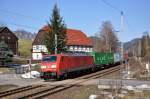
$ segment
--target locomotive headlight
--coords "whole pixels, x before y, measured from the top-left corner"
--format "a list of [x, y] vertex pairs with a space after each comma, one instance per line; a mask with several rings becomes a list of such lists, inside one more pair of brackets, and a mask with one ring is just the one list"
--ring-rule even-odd
[[45, 66], [41, 66], [42, 69], [45, 69], [47, 67]]
[[56, 68], [56, 64], [52, 64], [54, 65], [51, 65], [51, 68]]

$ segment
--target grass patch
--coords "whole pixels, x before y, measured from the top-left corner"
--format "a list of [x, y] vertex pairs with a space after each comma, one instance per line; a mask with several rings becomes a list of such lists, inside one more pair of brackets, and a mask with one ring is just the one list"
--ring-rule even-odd
[[150, 90], [144, 90], [143, 93], [144, 95], [149, 97], [149, 99], [150, 99]]
[[91, 94], [96, 94], [96, 90], [97, 92], [98, 90], [97, 86], [89, 86], [89, 87], [85, 89], [82, 91], [81, 91], [72, 98], [75, 99], [88, 99]]
[[[98, 94], [99, 90], [97, 87], [97, 86], [92, 85], [88, 86], [79, 86], [81, 85], [77, 86], [72, 89], [67, 90], [67, 91], [61, 94], [63, 95], [62, 99], [88, 99], [91, 94]], [[56, 98], [60, 99], [59, 95], [58, 98], [56, 95]]]
[[13, 58], [12, 61], [13, 62], [6, 62], [5, 65], [8, 66], [12, 64], [18, 64], [22, 65], [23, 64], [27, 64], [27, 60], [24, 58], [17, 59]]
[[[91, 94], [99, 95], [103, 93], [102, 92], [101, 90], [96, 87], [98, 86], [87, 86], [87, 88], [85, 88], [77, 90], [77, 89], [73, 91], [73, 93], [68, 94], [70, 95], [65, 97], [67, 97], [67, 99], [88, 99]], [[127, 94], [126, 94], [124, 98], [118, 97], [118, 99], [150, 99], [150, 90], [145, 90], [142, 92], [136, 92], [136, 93], [131, 91]], [[105, 99], [103, 98], [95, 98], [98, 99]], [[72, 98], [70, 97], [69, 96], [72, 96]]]
[[12, 88], [15, 88], [19, 86], [14, 85], [0, 85], [0, 92], [8, 90]]
[[150, 99], [150, 90], [145, 90], [142, 92], [134, 92], [136, 93], [132, 92], [130, 92], [123, 98], [119, 98], [122, 99]]
[[31, 54], [32, 44], [32, 40], [20, 40], [18, 41], [19, 45], [18, 44], [19, 48], [20, 56], [24, 57], [25, 58], [31, 58]]
[[5, 73], [15, 73], [15, 69], [13, 68], [1, 67], [0, 68], [0, 72], [4, 74]]
[[27, 60], [25, 59], [12, 59], [14, 60], [10, 63], [13, 64], [27, 64]]
[[31, 69], [32, 71], [36, 71], [40, 72], [41, 68], [39, 64], [35, 65], [37, 66], [32, 66]]

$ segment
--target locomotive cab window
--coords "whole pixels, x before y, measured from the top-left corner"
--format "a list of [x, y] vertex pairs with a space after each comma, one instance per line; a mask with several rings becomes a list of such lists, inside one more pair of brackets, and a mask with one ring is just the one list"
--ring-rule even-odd
[[43, 58], [42, 61], [47, 62], [56, 62], [57, 58], [56, 56], [47, 56]]

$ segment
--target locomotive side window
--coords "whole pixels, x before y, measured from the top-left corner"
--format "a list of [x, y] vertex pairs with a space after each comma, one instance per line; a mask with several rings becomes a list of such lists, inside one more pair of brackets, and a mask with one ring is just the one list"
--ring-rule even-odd
[[56, 56], [47, 56], [43, 58], [42, 61], [47, 62], [56, 62], [57, 58]]

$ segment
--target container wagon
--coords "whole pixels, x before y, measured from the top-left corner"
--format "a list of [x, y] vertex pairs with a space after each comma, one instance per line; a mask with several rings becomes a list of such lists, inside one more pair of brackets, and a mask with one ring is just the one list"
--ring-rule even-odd
[[114, 64], [117, 65], [122, 64], [120, 63], [124, 60], [122, 60], [122, 56], [121, 53], [114, 53]]
[[111, 52], [92, 52], [88, 53], [92, 56], [93, 56], [94, 61], [94, 65], [98, 68], [103, 68], [107, 67], [112, 64], [114, 63], [114, 54]]

